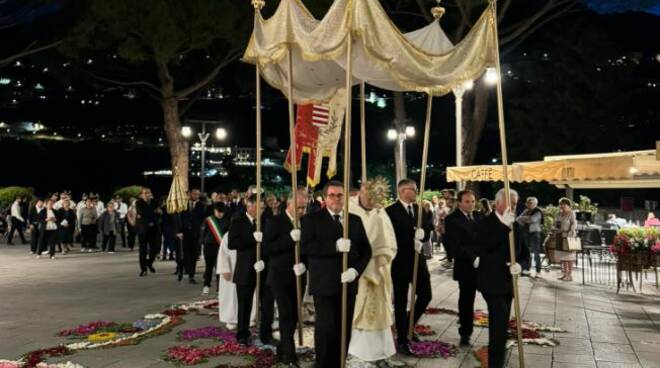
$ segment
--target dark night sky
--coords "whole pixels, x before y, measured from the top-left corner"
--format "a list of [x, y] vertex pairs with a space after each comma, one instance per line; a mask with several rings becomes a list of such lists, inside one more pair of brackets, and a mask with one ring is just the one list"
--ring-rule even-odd
[[[54, 129], [69, 126], [77, 127], [85, 136], [127, 125], [159, 127], [162, 119], [158, 104], [137, 92], [134, 99], [126, 98], [128, 91], [90, 82], [64, 65], [66, 61], [60, 55], [42, 54], [22, 61], [35, 68], [10, 66], [0, 69], [0, 77], [18, 78], [33, 84], [38, 81], [46, 87], [43, 92], [33, 90], [14, 106], [5, 93], [0, 101], [0, 122], [39, 121]], [[29, 141], [12, 141], [0, 138], [0, 156], [7, 158], [0, 180], [0, 187], [13, 184], [35, 186], [40, 193], [69, 187], [77, 191], [89, 189], [106, 192], [123, 185], [146, 182], [139, 174], [142, 169], [158, 169], [168, 166], [168, 154], [165, 148], [137, 147], [133, 145], [92, 142], [77, 143], [76, 139], [65, 142]], [[229, 132], [227, 145], [250, 146], [254, 144], [253, 67], [235, 62], [211, 86], [222, 90], [223, 99], [200, 100], [194, 106], [188, 117], [221, 120]], [[599, 13], [579, 14], [562, 22], [595, 22], [622, 47], [652, 55], [660, 52], [660, 39], [645, 32], [650, 28], [660, 32], [660, 18], [651, 14], [660, 15], [660, 1], [594, 0], [588, 4]], [[20, 35], [0, 28], [0, 40], [17, 49], [33, 36], [31, 32], [32, 23], [57, 14], [59, 2], [49, 2], [31, 12], [22, 11], [27, 1], [0, 1], [0, 9], [5, 16], [0, 17], [0, 26], [20, 22]], [[453, 97], [436, 98], [430, 153], [431, 161], [437, 165], [450, 164], [454, 161], [454, 111]], [[392, 126], [393, 116], [391, 94], [376, 91], [387, 98], [387, 108], [381, 109], [369, 103], [367, 107], [367, 120], [369, 135], [368, 158], [385, 164], [392, 161], [391, 143], [386, 140], [385, 131]], [[281, 148], [288, 144], [286, 102], [278, 91], [266, 88], [264, 99], [264, 137], [276, 137]], [[419, 135], [408, 142], [408, 158], [413, 161], [420, 160], [422, 126], [425, 102], [423, 96], [412, 93], [407, 95], [406, 107]], [[498, 152], [497, 135], [493, 134], [495, 118], [492, 107], [485, 138], [481, 142], [477, 162], [488, 163]], [[551, 23], [518, 47], [516, 51], [502, 60], [503, 65], [513, 64], [523, 51], [538, 52], [544, 48], [538, 41], [547, 32], [556, 31], [558, 26]], [[657, 135], [647, 135], [631, 147], [611, 147], [611, 149], [649, 149], [660, 134], [659, 130]], [[504, 80], [505, 94], [515, 94], [518, 89], [514, 81]], [[154, 141], [163, 134], [155, 129], [141, 133]], [[432, 188], [444, 185], [442, 175], [431, 176]], [[660, 70], [658, 62], [650, 73], [660, 87]], [[168, 180], [159, 180], [155, 185], [163, 190], [168, 187]], [[211, 185], [233, 185], [212, 178]], [[75, 90], [65, 94], [67, 85], [72, 85]], [[358, 147], [358, 135], [354, 134], [354, 147]], [[354, 119], [358, 119], [358, 109], [355, 103]], [[46, 100], [38, 99], [41, 94], [47, 96]], [[643, 11], [647, 13], [634, 13], [627, 10]], [[59, 19], [52, 23], [71, 21]], [[44, 68], [49, 68], [48, 72], [40, 72]]]

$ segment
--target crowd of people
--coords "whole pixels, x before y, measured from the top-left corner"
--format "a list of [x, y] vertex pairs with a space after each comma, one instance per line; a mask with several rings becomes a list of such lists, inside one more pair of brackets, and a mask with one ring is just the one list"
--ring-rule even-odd
[[[368, 182], [349, 193], [349, 214], [343, 213], [344, 189], [342, 183], [331, 180], [320, 193], [311, 194], [303, 187], [287, 197], [269, 196], [257, 207], [256, 187], [252, 186], [245, 192], [213, 193], [207, 199], [196, 189], [190, 190], [186, 211], [169, 215], [165, 209], [165, 199], [156, 200], [150, 189], [143, 186], [138, 197], [125, 202], [118, 196], [105, 204], [94, 194], [86, 195], [76, 204], [66, 192], [44, 199], [36, 198], [29, 206], [21, 196], [10, 206], [11, 224], [7, 239], [10, 245], [16, 232], [25, 244], [24, 229], [30, 233], [30, 252], [37, 256], [71, 252], [78, 241], [82, 252], [102, 251], [113, 255], [116, 242], [132, 251], [138, 241], [140, 278], [155, 272], [154, 262], [158, 257], [176, 261], [175, 277], [181, 282], [186, 275], [190, 284], [196, 284], [197, 262], [203, 256], [205, 265], [202, 294], [209, 294], [216, 275], [220, 306], [220, 320], [235, 329], [238, 343], [253, 344], [250, 327], [257, 307], [260, 315], [259, 338], [263, 344], [276, 344], [271, 333], [275, 305], [279, 316], [280, 341], [277, 345], [278, 360], [283, 364], [297, 365], [294, 337], [299, 317], [296, 286], [299, 281], [308, 298], [313, 299], [316, 361], [316, 367], [338, 367], [340, 358], [341, 298], [342, 283], [348, 285], [347, 352], [363, 361], [382, 362], [396, 353], [410, 354], [408, 302], [414, 273], [414, 258], [420, 258], [412, 321], [417, 324], [432, 299], [431, 279], [426, 260], [434, 246], [444, 247], [446, 254], [444, 266], [453, 269], [453, 278], [459, 285], [459, 325], [460, 345], [471, 345], [475, 297], [479, 291], [487, 302], [489, 313], [489, 367], [503, 367], [512, 296], [512, 275], [530, 275], [533, 265], [537, 276], [541, 271], [543, 215], [534, 196], [518, 206], [518, 194], [512, 190], [509, 209], [503, 189], [498, 192], [494, 201], [481, 199], [478, 203], [472, 190], [443, 190], [440, 196], [422, 202], [422, 211], [418, 212], [416, 183], [408, 178], [397, 183], [397, 200], [387, 206], [377, 182]], [[561, 211], [554, 226], [557, 242], [575, 235], [576, 223], [570, 200], [563, 198], [559, 202]], [[576, 252], [556, 251], [562, 263], [562, 279], [569, 282]], [[515, 231], [517, 263], [510, 264], [508, 234]], [[348, 238], [343, 233], [345, 215], [349, 225]], [[348, 269], [342, 267], [342, 256], [347, 255]], [[257, 276], [263, 281], [256, 296]], [[258, 243], [262, 249], [257, 259]]]

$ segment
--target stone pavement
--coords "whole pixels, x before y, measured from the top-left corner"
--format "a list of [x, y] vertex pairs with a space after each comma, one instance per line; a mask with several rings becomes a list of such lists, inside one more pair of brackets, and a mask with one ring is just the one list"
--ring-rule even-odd
[[[185, 281], [179, 284], [171, 274], [174, 270], [174, 262], [156, 262], [157, 273], [138, 278], [137, 252], [120, 251], [113, 255], [98, 253], [72, 253], [53, 260], [30, 257], [27, 246], [0, 246], [0, 359], [14, 359], [32, 350], [56, 345], [66, 341], [55, 335], [59, 330], [98, 320], [129, 322], [139, 319], [145, 314], [162, 311], [168, 305], [200, 299], [201, 285], [190, 285]], [[644, 296], [624, 290], [619, 296], [612, 287], [581, 286], [578, 279], [572, 283], [557, 282], [555, 270], [536, 280], [522, 278], [520, 284], [521, 304], [524, 319], [565, 328], [567, 333], [544, 333], [561, 343], [555, 348], [525, 345], [526, 367], [567, 367], [583, 368], [594, 367], [660, 367], [660, 298], [652, 282], [646, 287]], [[165, 348], [179, 344], [174, 333], [179, 330], [218, 324], [216, 320], [198, 316], [185, 316], [186, 323], [176, 327], [173, 332], [144, 340], [138, 345], [80, 352], [60, 360], [70, 360], [88, 367], [175, 367], [162, 359]], [[436, 260], [429, 262], [432, 268], [433, 300], [430, 306], [455, 309], [457, 302], [457, 284], [451, 280], [449, 271], [442, 269]], [[414, 367], [478, 367], [470, 349], [459, 349], [458, 356], [447, 359], [400, 359]], [[449, 314], [426, 315], [420, 323], [430, 325], [441, 341], [458, 344], [456, 317]], [[473, 339], [476, 346], [487, 345], [487, 329], [475, 328]], [[198, 367], [211, 367], [222, 362], [240, 364], [242, 359], [221, 357]], [[509, 361], [509, 367], [518, 367], [517, 350], [513, 349]], [[486, 310], [485, 302], [478, 296], [476, 308]]]

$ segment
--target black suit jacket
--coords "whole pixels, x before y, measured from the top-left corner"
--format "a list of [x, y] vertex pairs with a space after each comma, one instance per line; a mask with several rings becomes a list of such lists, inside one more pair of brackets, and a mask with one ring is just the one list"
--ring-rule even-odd
[[453, 274], [454, 280], [476, 280], [476, 271], [472, 265], [476, 257], [477, 229], [477, 223], [480, 219], [479, 215], [473, 211], [474, 220], [472, 221], [461, 211], [458, 208], [445, 218], [445, 233], [443, 237], [443, 243], [447, 249], [450, 249], [455, 259]]
[[198, 201], [193, 205], [191, 207], [190, 203], [188, 209], [182, 213], [181, 218], [182, 226], [184, 231], [189, 232], [193, 236], [199, 237], [200, 232], [202, 224], [205, 218], [205, 206], [202, 201]]
[[477, 224], [478, 231], [477, 254], [480, 258], [479, 268], [477, 270], [477, 286], [479, 291], [483, 294], [513, 296], [512, 281], [512, 277], [507, 263], [510, 262], [509, 243], [509, 236], [510, 228], [501, 223], [496, 214], [493, 212]]
[[[266, 284], [272, 287], [283, 288], [295, 287], [295, 275], [293, 272], [293, 267], [295, 263], [295, 242], [290, 238], [290, 233], [293, 228], [293, 223], [285, 212], [270, 218], [265, 227], [263, 248], [263, 254], [268, 257], [268, 272]], [[301, 262], [306, 264], [306, 257], [301, 256]], [[303, 282], [307, 277], [302, 277]]]
[[[399, 200], [397, 202], [387, 207], [386, 211], [392, 222], [394, 228], [397, 245], [397, 253], [392, 263], [392, 276], [401, 280], [399, 281], [412, 280], [415, 250], [414, 247], [414, 237], [417, 224], [416, 218], [418, 209], [417, 204], [413, 204], [413, 211], [415, 216], [415, 220], [410, 217], [407, 210]], [[425, 232], [425, 237], [424, 242], [428, 240], [433, 229], [432, 213], [425, 213], [422, 222], [422, 227]], [[420, 256], [420, 262], [425, 262], [424, 258]]]
[[[42, 211], [38, 213], [38, 218], [43, 230], [47, 229], [46, 228], [47, 221], [47, 209], [44, 207]], [[53, 212], [55, 216], [56, 220], [56, 224], [58, 229], [61, 227], [60, 223], [62, 222], [63, 218], [61, 211], [53, 209]]]
[[136, 222], [137, 234], [145, 234], [151, 229], [156, 229], [158, 224], [157, 221], [158, 221], [157, 214], [154, 212], [157, 208], [157, 203], [153, 200], [147, 202], [140, 198], [136, 202], [136, 209], [137, 217]]
[[237, 255], [235, 268], [233, 276], [233, 282], [238, 285], [256, 285], [256, 273], [254, 269], [254, 264], [256, 261], [256, 243], [253, 234], [256, 230], [256, 220], [253, 224], [245, 213], [232, 218], [229, 233], [229, 239], [228, 248], [237, 251]]
[[[334, 221], [328, 210], [323, 210], [306, 215], [302, 218], [301, 235], [302, 252], [308, 257], [308, 264], [310, 284], [309, 291], [311, 295], [333, 296], [341, 292], [342, 253], [336, 251], [336, 241], [343, 236], [342, 226]], [[361, 220], [357, 215], [349, 214], [349, 238], [351, 242], [351, 248], [348, 254], [348, 267], [353, 268], [361, 275], [371, 258], [371, 247]], [[348, 285], [348, 293], [357, 294], [358, 278]]]

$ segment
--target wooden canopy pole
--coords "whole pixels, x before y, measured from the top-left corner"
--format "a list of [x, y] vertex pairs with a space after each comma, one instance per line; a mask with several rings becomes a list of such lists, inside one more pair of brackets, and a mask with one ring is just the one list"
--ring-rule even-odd
[[[291, 180], [292, 200], [294, 204], [293, 225], [293, 229], [299, 229], [299, 220], [297, 208], [298, 189], [297, 180], [297, 159], [295, 135], [295, 126], [292, 78], [293, 78], [292, 55], [292, 46], [289, 44], [287, 59], [287, 76], [288, 112], [290, 140], [291, 164]], [[298, 321], [297, 325], [298, 335], [298, 342], [300, 346], [303, 344], [302, 323], [302, 285], [300, 276], [296, 276], [296, 290]], [[300, 242], [296, 240], [294, 250], [295, 264], [300, 263]]]
[[[352, 45], [353, 39], [350, 29], [347, 37], [346, 84], [346, 105], [345, 120], [344, 143], [344, 192], [343, 215], [343, 239], [349, 238], [349, 208], [350, 188], [351, 137], [350, 138], [351, 126], [352, 96]], [[345, 368], [346, 364], [347, 347], [347, 343], [346, 339], [347, 335], [347, 284], [342, 282], [341, 328], [341, 335], [340, 356], [341, 368]], [[348, 253], [343, 253], [342, 258], [342, 273], [348, 269]]]
[[[417, 213], [417, 229], [422, 229], [423, 209], [423, 194], [425, 189], [425, 185], [427, 173], [428, 149], [429, 143], [433, 96], [430, 94], [428, 95], [423, 146], [423, 150], [419, 188], [419, 199]], [[415, 252], [414, 259], [413, 269], [412, 290], [410, 298], [409, 315], [408, 338], [410, 341], [413, 337], [414, 327], [414, 316], [417, 282], [417, 277], [419, 266], [419, 253]]]
[[366, 117], [365, 94], [365, 83], [363, 80], [360, 84], [360, 112], [361, 144], [361, 184], [363, 184], [368, 180], [367, 171], [366, 148]]
[[[496, 57], [497, 87], [498, 121], [500, 136], [500, 142], [502, 162], [504, 187], [507, 207], [512, 211], [516, 209], [511, 208], [510, 185], [508, 174], [508, 157], [506, 139], [506, 133], [504, 117], [503, 96], [502, 90], [500, 57], [499, 50], [497, 15], [497, 5], [496, 0], [489, 0], [492, 11], [492, 17], [491, 22], [494, 33], [494, 42]], [[524, 368], [524, 351], [522, 337], [522, 326], [518, 285], [518, 275], [513, 275], [512, 279], [514, 299], [514, 308], [516, 321], [517, 335], [517, 342], [519, 362], [519, 367]], [[516, 263], [514, 232], [510, 230], [509, 237], [509, 243], [510, 261], [512, 265]]]

